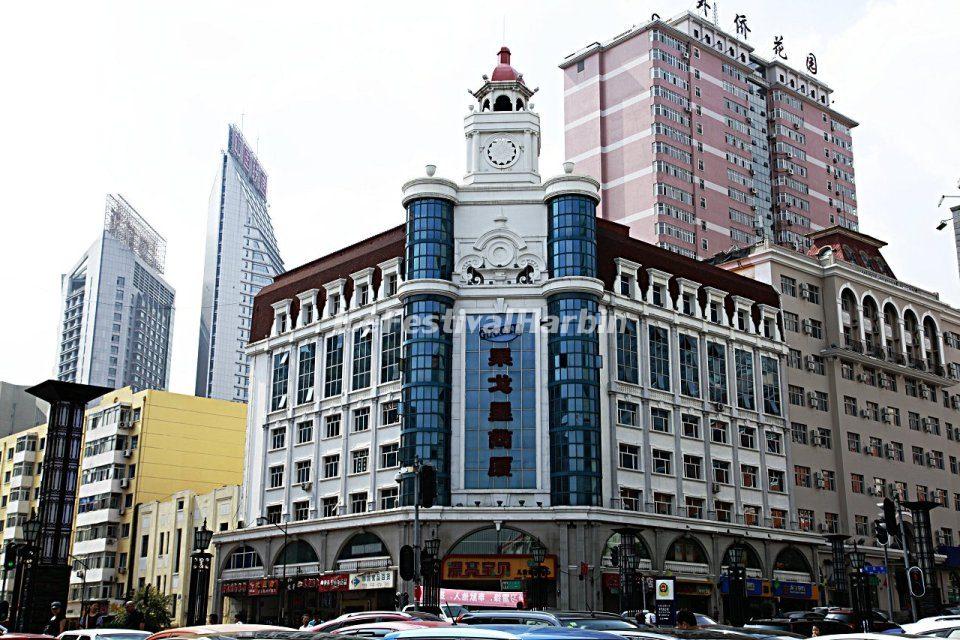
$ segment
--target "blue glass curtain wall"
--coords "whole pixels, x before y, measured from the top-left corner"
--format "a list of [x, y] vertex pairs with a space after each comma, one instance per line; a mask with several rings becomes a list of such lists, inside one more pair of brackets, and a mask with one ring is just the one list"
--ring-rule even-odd
[[597, 277], [596, 204], [595, 200], [582, 196], [561, 196], [548, 201], [548, 265], [550, 277], [565, 277], [570, 276]]
[[434, 279], [451, 280], [454, 257], [454, 228], [453, 215], [454, 207], [451, 202], [436, 198], [423, 198], [408, 202], [407, 209], [405, 267], [406, 279]]

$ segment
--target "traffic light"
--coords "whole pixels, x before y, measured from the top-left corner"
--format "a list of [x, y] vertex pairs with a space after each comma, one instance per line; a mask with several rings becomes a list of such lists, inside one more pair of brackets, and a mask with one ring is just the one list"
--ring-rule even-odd
[[13, 543], [8, 543], [5, 548], [4, 557], [4, 563], [3, 567], [5, 571], [11, 571], [16, 569], [18, 552], [18, 545]]
[[400, 547], [399, 558], [399, 571], [400, 577], [404, 580], [412, 580], [415, 576], [415, 553], [413, 547], [409, 545], [404, 545]]
[[914, 597], [923, 597], [925, 593], [925, 584], [922, 570], [917, 566], [911, 566], [907, 572], [909, 592]]
[[875, 520], [873, 523], [873, 534], [878, 544], [885, 546], [889, 543], [889, 536], [886, 525], [882, 520]]
[[883, 521], [886, 527], [888, 534], [898, 531], [897, 509], [893, 500], [888, 497], [885, 497], [882, 504], [883, 512]]
[[420, 490], [420, 497], [419, 495], [420, 506], [424, 508], [431, 508], [434, 504], [437, 492], [437, 480], [435, 468], [429, 465], [422, 465], [420, 468], [420, 480], [419, 484]]

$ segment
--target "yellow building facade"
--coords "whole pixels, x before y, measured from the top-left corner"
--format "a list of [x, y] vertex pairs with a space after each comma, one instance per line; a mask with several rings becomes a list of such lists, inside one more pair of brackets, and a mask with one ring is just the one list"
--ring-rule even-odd
[[[37, 507], [47, 424], [42, 424], [31, 428], [0, 438], [0, 476], [2, 480], [0, 491], [0, 528], [4, 545], [23, 539], [22, 526]], [[2, 579], [3, 599], [9, 602], [12, 595], [14, 574], [4, 572]]]
[[[195, 531], [204, 526], [214, 532], [227, 532], [237, 529], [237, 514], [240, 491], [239, 485], [230, 485], [202, 494], [190, 490], [178, 491], [166, 500], [144, 503], [139, 506], [138, 521], [135, 538], [142, 549], [147, 550], [132, 564], [131, 569], [136, 588], [150, 584], [159, 591], [170, 596], [173, 626], [185, 626], [189, 595], [191, 559]], [[212, 611], [212, 600], [216, 582], [212, 575], [209, 583], [207, 611]], [[212, 567], [218, 566], [214, 545], [206, 550], [213, 555]]]
[[[133, 393], [129, 387], [104, 395], [93, 408], [87, 410], [72, 547], [73, 565], [68, 616], [77, 616], [83, 603], [97, 601], [117, 606], [142, 583], [156, 584], [146, 568], [158, 550], [148, 533], [139, 535], [142, 504], [167, 503], [175, 493], [187, 491], [202, 495], [241, 482], [245, 435], [246, 405], [155, 390]], [[192, 544], [192, 527], [182, 533], [186, 557]], [[172, 577], [160, 589], [171, 594]]]

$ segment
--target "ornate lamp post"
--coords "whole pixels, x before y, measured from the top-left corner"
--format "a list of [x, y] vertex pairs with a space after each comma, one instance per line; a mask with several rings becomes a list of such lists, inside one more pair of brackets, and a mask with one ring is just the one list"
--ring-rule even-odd
[[440, 539], [436, 537], [432, 537], [424, 542], [421, 572], [425, 579], [424, 584], [424, 595], [423, 599], [426, 606], [436, 607], [440, 605], [439, 597], [440, 562], [438, 557], [440, 544]]
[[745, 550], [740, 539], [736, 539], [727, 552], [729, 560], [728, 571], [728, 602], [729, 606], [728, 623], [735, 626], [742, 626], [745, 621], [745, 614], [747, 594], [746, 585], [746, 568], [743, 563], [745, 555]]
[[542, 609], [546, 607], [544, 595], [543, 583], [546, 572], [546, 568], [543, 564], [546, 558], [546, 549], [538, 539], [532, 544], [531, 551], [533, 565], [530, 569], [532, 579], [531, 599], [531, 609]]
[[193, 548], [191, 555], [191, 566], [189, 596], [187, 615], [187, 623], [191, 625], [201, 625], [205, 623], [209, 588], [212, 556], [207, 550], [212, 540], [213, 532], [207, 528], [207, 522], [205, 518], [202, 526], [195, 530]]
[[868, 632], [870, 624], [870, 603], [868, 602], [867, 583], [868, 576], [862, 572], [865, 565], [865, 554], [859, 550], [856, 539], [853, 543], [854, 550], [848, 554], [851, 570], [850, 578], [852, 599], [852, 604], [862, 631]]
[[38, 553], [37, 547], [42, 529], [42, 523], [34, 511], [31, 516], [22, 526], [24, 537], [24, 543], [18, 548], [17, 557], [17, 571], [14, 584], [12, 625], [15, 630], [23, 632], [27, 631], [30, 600], [33, 590], [33, 571]]

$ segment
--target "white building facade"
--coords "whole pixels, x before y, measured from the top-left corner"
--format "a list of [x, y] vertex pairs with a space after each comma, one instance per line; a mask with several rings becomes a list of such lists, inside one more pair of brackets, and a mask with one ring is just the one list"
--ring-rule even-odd
[[623, 535], [635, 538], [640, 573], [676, 576], [680, 603], [708, 613], [721, 605], [720, 576], [730, 544], [746, 543], [749, 571], [759, 596], [775, 582], [784, 590], [765, 596], [813, 600], [818, 596], [812, 550], [823, 539], [797, 529], [789, 486], [790, 459], [781, 364], [787, 353], [780, 327], [779, 298], [773, 288], [630, 238], [626, 227], [596, 218], [600, 184], [565, 165], [563, 174], [542, 182], [539, 173], [540, 125], [529, 90], [503, 48], [497, 68], [477, 92], [465, 120], [467, 171], [460, 183], [434, 176], [435, 168], [402, 186], [407, 223], [286, 273], [257, 297], [248, 356], [252, 367], [242, 517], [245, 527], [215, 538], [222, 561], [217, 568], [222, 607], [261, 620], [289, 619], [294, 611], [392, 607], [393, 592], [411, 589], [395, 575], [400, 545], [413, 543], [411, 492], [396, 479], [401, 467], [418, 460], [437, 469], [437, 507], [421, 510], [425, 538], [437, 539], [441, 587], [497, 592], [525, 581], [533, 547], [547, 547], [547, 601], [556, 606], [619, 610], [618, 571], [610, 556]]
[[195, 392], [196, 396], [246, 402], [249, 373], [243, 346], [248, 342], [254, 295], [284, 270], [267, 205], [267, 175], [237, 127], [230, 125], [228, 147], [222, 154], [220, 170], [211, 193], [207, 227]]
[[165, 242], [121, 195], [107, 195], [104, 230], [68, 273], [61, 277], [61, 317], [56, 378], [64, 381], [108, 387], [132, 386], [135, 390], [166, 389], [169, 383], [175, 291], [163, 278]]

